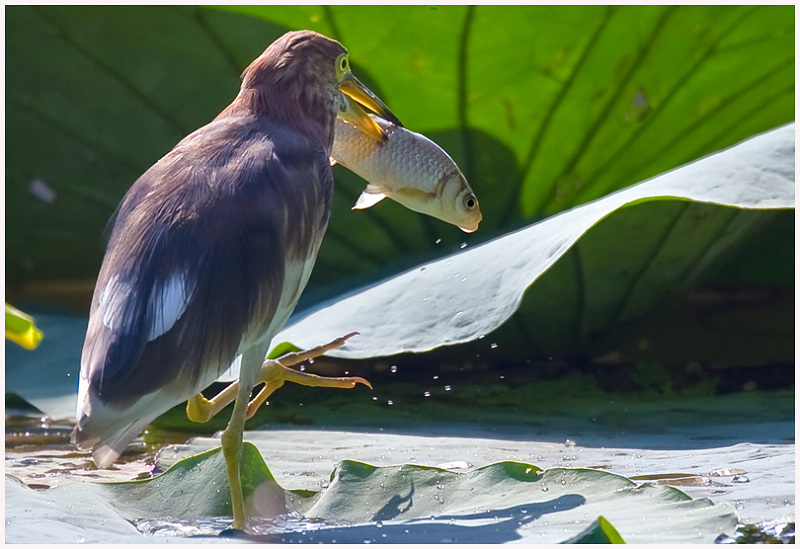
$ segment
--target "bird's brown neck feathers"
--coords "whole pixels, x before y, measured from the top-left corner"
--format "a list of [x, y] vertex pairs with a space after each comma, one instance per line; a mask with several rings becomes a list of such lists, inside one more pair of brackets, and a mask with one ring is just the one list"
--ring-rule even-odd
[[266, 118], [275, 123], [290, 127], [330, 150], [333, 141], [334, 123], [338, 106], [338, 86], [335, 75], [335, 59], [344, 49], [338, 42], [308, 31], [288, 33], [276, 41], [243, 72], [241, 89], [237, 97], [217, 118], [247, 114]]

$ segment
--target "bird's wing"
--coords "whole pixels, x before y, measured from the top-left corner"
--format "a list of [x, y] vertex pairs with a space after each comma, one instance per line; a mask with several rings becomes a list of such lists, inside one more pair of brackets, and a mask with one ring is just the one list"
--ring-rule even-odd
[[[121, 204], [96, 287], [81, 363], [81, 386], [78, 407], [79, 429], [89, 432], [92, 423], [111, 425], [112, 408], [119, 414], [145, 395], [158, 391], [170, 393], [160, 406], [151, 405], [152, 418], [203, 388], [231, 363], [242, 343], [264, 337], [278, 314], [285, 323], [307, 279], [310, 267], [286, 281], [287, 263], [311, 265], [326, 225], [333, 181], [326, 151], [295, 134], [245, 121], [217, 120], [189, 136], [136, 181]], [[90, 409], [104, 407], [104, 420]]]

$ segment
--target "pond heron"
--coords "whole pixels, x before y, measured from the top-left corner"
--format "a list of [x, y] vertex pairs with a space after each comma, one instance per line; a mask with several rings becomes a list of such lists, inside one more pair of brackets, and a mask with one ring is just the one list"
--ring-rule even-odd
[[[244, 422], [284, 380], [306, 385], [348, 388], [367, 381], [357, 377], [325, 378], [294, 370], [288, 366], [343, 344], [349, 335], [310, 351], [276, 361], [264, 361], [272, 339], [289, 318], [307, 282], [328, 223], [334, 185], [329, 157], [334, 137], [334, 121], [347, 96], [387, 120], [400, 124], [381, 100], [352, 75], [347, 51], [339, 42], [310, 31], [298, 31], [280, 36], [244, 71], [239, 95], [210, 123], [187, 136], [135, 181], [119, 205], [93, 297], [88, 328], [82, 354], [76, 425], [71, 439], [79, 448], [90, 449], [97, 467], [110, 466], [149, 421], [188, 398], [187, 413], [193, 421], [206, 421], [234, 399], [232, 416], [220, 439], [230, 483], [234, 528], [245, 528], [246, 514], [239, 473]], [[242, 355], [239, 379], [210, 401], [198, 393], [216, 380], [238, 355]], [[377, 140], [384, 138], [381, 128], [362, 110], [353, 122]], [[262, 382], [266, 385], [251, 402], [253, 388]]]

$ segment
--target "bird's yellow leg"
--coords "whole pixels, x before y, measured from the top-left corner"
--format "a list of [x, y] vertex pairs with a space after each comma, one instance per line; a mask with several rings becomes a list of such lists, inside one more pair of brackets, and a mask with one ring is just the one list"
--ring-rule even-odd
[[[289, 353], [277, 359], [264, 361], [256, 378], [255, 385], [266, 384], [248, 405], [246, 417], [251, 418], [272, 393], [281, 387], [286, 380], [303, 385], [316, 387], [351, 388], [360, 383], [372, 388], [368, 381], [360, 377], [348, 377], [330, 378], [293, 370], [290, 367], [307, 360], [319, 357], [331, 350], [340, 347], [351, 337], [358, 334], [354, 332], [330, 342], [305, 351]], [[188, 419], [193, 422], [206, 423], [237, 397], [238, 380], [231, 383], [211, 399], [207, 399], [199, 393], [188, 400], [186, 411]]]
[[238, 393], [231, 418], [227, 427], [221, 435], [221, 446], [226, 462], [230, 490], [233, 520], [231, 527], [240, 530], [244, 529], [245, 517], [244, 500], [241, 482], [240, 468], [243, 432], [249, 392], [247, 384], [240, 384]]
[[[289, 367], [293, 366], [307, 360], [313, 359], [321, 356], [329, 351], [340, 347], [345, 344], [347, 340], [354, 336], [360, 334], [357, 332], [353, 332], [338, 338], [326, 344], [320, 345], [308, 350], [289, 353], [283, 355], [275, 360], [284, 366]], [[260, 374], [256, 379], [261, 379]], [[270, 361], [266, 360], [263, 365]], [[260, 383], [257, 380], [256, 384]]]
[[279, 360], [265, 361], [259, 376], [259, 381], [264, 381], [265, 385], [248, 405], [247, 418], [251, 418], [268, 398], [287, 381], [306, 386], [317, 387], [342, 388], [349, 389], [354, 387], [359, 383], [363, 384], [372, 389], [371, 383], [360, 376], [342, 377], [325, 377], [295, 370], [283, 365]]
[[[233, 382], [211, 399], [207, 399], [199, 393], [187, 401], [187, 415], [191, 421], [206, 422], [231, 402], [235, 400], [234, 409], [227, 427], [221, 436], [221, 444], [226, 463], [229, 480], [233, 515], [232, 528], [243, 529], [246, 517], [241, 483], [240, 468], [244, 423], [251, 417], [273, 392], [277, 390], [287, 381], [307, 386], [341, 388], [351, 388], [360, 383], [372, 388], [371, 384], [365, 379], [357, 376], [347, 377], [324, 377], [292, 369], [291, 367], [304, 361], [321, 356], [325, 353], [340, 346], [357, 333], [351, 333], [328, 343], [302, 352], [290, 353], [274, 360], [266, 360], [257, 365], [267, 350], [262, 348], [249, 350], [242, 357], [240, 380]], [[249, 400], [253, 387], [262, 383], [266, 384], [250, 402]], [[258, 369], [254, 381], [252, 371]]]
[[229, 481], [233, 519], [231, 528], [238, 529], [244, 529], [246, 517], [240, 471], [243, 434], [249, 400], [254, 384], [254, 373], [258, 368], [262, 358], [266, 352], [266, 347], [258, 346], [247, 350], [242, 357], [240, 376], [236, 392], [234, 408], [228, 425], [221, 435], [221, 445], [226, 464]]
[[[190, 421], [200, 423], [206, 423], [229, 404], [237, 398], [238, 380], [232, 382], [224, 389], [212, 398], [208, 400], [200, 393], [190, 398], [187, 402], [186, 414]], [[286, 367], [290, 367], [310, 359], [316, 358], [333, 349], [340, 347], [350, 338], [358, 333], [353, 332], [330, 342], [305, 351], [289, 353], [274, 360], [266, 360], [262, 365], [263, 373], [258, 376], [255, 385], [265, 383], [268, 379], [276, 384], [277, 378], [274, 372], [275, 367], [269, 363], [277, 362]], [[247, 416], [248, 420], [263, 403], [269, 395], [281, 386], [275, 386], [267, 393], [265, 387], [250, 404]], [[359, 382], [369, 385], [363, 378], [358, 378]]]
[[238, 380], [232, 382], [224, 389], [211, 399], [206, 399], [201, 392], [190, 398], [187, 402], [186, 413], [189, 420], [193, 422], [202, 423], [206, 423], [230, 403], [237, 398], [238, 386]]
[[281, 387], [287, 381], [306, 386], [317, 387], [342, 388], [350, 389], [359, 383], [363, 384], [372, 389], [371, 384], [365, 379], [359, 376], [343, 377], [324, 377], [292, 369], [291, 367], [304, 361], [318, 357], [331, 350], [340, 347], [350, 338], [358, 333], [354, 332], [330, 342], [302, 352], [289, 353], [277, 359], [264, 361], [256, 379], [255, 385], [265, 384], [253, 400], [248, 404], [247, 418], [251, 418], [272, 393]]

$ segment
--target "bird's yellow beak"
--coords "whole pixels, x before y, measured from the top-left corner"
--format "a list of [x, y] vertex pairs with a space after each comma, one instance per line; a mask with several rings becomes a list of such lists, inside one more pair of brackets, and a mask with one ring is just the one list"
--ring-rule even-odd
[[[369, 109], [382, 118], [398, 126], [403, 126], [400, 122], [385, 104], [370, 90], [348, 71], [344, 76], [339, 85], [340, 91], [360, 104]], [[360, 108], [349, 108], [344, 112], [340, 112], [339, 116], [346, 121], [356, 126], [367, 134], [373, 136], [376, 140], [381, 141], [387, 138], [378, 124], [372, 119], [366, 111]]]

